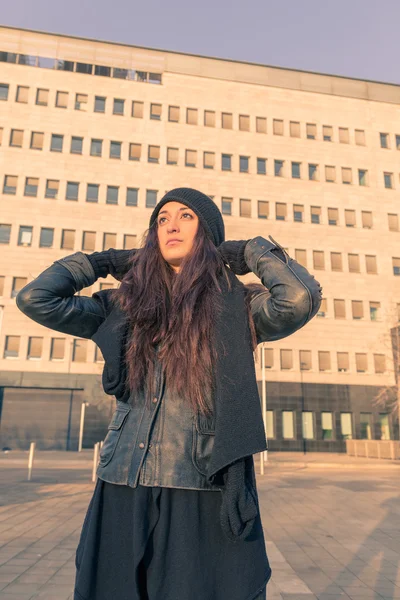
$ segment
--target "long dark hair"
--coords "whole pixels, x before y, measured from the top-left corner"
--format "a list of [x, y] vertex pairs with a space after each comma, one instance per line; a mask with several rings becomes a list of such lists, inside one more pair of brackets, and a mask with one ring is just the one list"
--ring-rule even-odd
[[[213, 369], [217, 358], [214, 334], [216, 317], [222, 306], [220, 277], [224, 278], [230, 288], [225, 264], [199, 221], [198, 228], [191, 251], [182, 260], [179, 273], [175, 272], [163, 257], [159, 248], [156, 222], [143, 236], [141, 247], [130, 257], [130, 267], [119, 287], [111, 291], [111, 299], [119, 303], [120, 308], [126, 312], [129, 325], [129, 332], [125, 347], [126, 373], [126, 384], [133, 393], [146, 385], [148, 398], [154, 395], [154, 359], [156, 355], [156, 346], [159, 345], [158, 358], [162, 363], [168, 388], [185, 397], [193, 409], [207, 415], [212, 413]], [[246, 297], [253, 352], [257, 345], [254, 323], [250, 311], [248, 293]], [[254, 289], [255, 284], [249, 284], [248, 290]]]

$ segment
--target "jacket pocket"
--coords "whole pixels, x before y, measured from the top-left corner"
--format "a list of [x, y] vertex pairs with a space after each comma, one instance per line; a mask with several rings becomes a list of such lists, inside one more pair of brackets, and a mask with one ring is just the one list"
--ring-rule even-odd
[[113, 415], [108, 427], [108, 432], [103, 443], [100, 454], [99, 466], [104, 467], [110, 462], [113, 456], [120, 437], [122, 432], [122, 427], [131, 409], [128, 405], [127, 407], [118, 406]]
[[199, 415], [197, 419], [196, 416], [193, 421], [192, 432], [192, 460], [193, 464], [200, 474], [206, 476], [207, 474], [209, 461], [214, 444], [215, 434], [214, 426], [208, 421]]

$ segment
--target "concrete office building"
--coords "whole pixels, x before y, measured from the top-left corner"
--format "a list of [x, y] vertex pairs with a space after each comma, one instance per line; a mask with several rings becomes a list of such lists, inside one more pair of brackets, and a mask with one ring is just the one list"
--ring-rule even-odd
[[[400, 251], [399, 214], [400, 86], [39, 32], [0, 27], [0, 303], [2, 307], [0, 333], [0, 382], [2, 446], [26, 448], [30, 440], [36, 440], [39, 447], [76, 449], [81, 403], [87, 401], [84, 447], [104, 437], [114, 401], [101, 389], [102, 356], [92, 341], [61, 334], [38, 325], [23, 315], [15, 305], [15, 296], [22, 287], [60, 257], [80, 251], [138, 247], [153, 208], [165, 191], [181, 185], [198, 188], [211, 196], [223, 212], [228, 240], [272, 235], [298, 262], [304, 264], [323, 285], [324, 300], [319, 314], [306, 327], [286, 339], [265, 344], [268, 435], [271, 449], [308, 450], [344, 450], [346, 438], [398, 439], [397, 423], [385, 407], [375, 407], [374, 398], [381, 389], [395, 385], [393, 350], [400, 318]], [[119, 283], [110, 277], [81, 292], [83, 296]], [[255, 365], [261, 383], [260, 355]], [[257, 280], [252, 273], [243, 278], [244, 282]]]

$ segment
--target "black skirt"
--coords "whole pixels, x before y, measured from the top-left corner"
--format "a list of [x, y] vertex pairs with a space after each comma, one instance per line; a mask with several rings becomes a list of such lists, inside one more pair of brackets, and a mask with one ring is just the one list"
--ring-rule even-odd
[[258, 517], [251, 535], [244, 541], [232, 541], [224, 536], [220, 525], [219, 514], [222, 496], [220, 492], [155, 487], [115, 485], [98, 479], [86, 514], [76, 554], [76, 574], [74, 600], [262, 600], [266, 598], [266, 586], [271, 574], [266, 553], [261, 521]]

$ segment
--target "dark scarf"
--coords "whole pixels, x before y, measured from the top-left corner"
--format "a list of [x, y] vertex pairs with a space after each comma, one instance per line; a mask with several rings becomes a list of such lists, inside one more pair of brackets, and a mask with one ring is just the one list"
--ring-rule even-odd
[[[245, 298], [246, 289], [233, 272], [227, 269], [232, 288], [229, 292], [226, 281], [221, 281], [223, 292], [223, 308], [216, 322], [216, 335], [218, 355], [215, 384], [215, 409], [212, 426], [215, 431], [214, 446], [209, 460], [207, 481], [222, 486], [221, 525], [226, 536], [233, 540], [243, 540], [250, 534], [259, 510], [253, 459], [252, 455], [266, 450], [267, 446], [258, 391]], [[104, 391], [122, 401], [128, 401], [130, 393], [124, 386], [126, 371], [123, 351], [127, 340], [128, 330], [127, 319], [118, 306], [110, 307], [107, 296], [108, 289], [95, 294], [103, 304], [108, 317], [92, 338], [102, 351], [105, 362], [102, 378]], [[204, 424], [205, 417], [199, 415], [198, 420]]]

